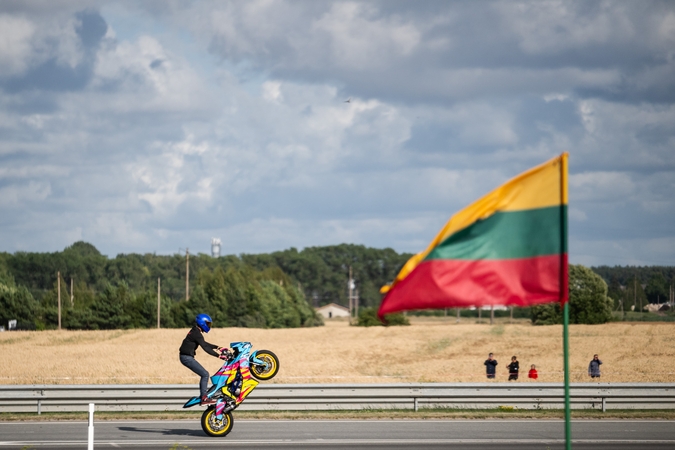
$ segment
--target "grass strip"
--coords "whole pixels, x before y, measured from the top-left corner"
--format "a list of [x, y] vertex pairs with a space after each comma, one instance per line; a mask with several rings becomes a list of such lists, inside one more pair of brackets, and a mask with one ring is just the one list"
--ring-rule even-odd
[[[446, 420], [461, 419], [563, 419], [563, 410], [552, 409], [530, 410], [506, 409], [436, 409], [420, 408], [419, 411], [390, 409], [375, 409], [327, 411], [235, 411], [235, 420], [359, 420], [399, 420], [442, 419]], [[607, 410], [604, 414], [601, 410], [583, 409], [581, 410], [572, 410], [572, 419], [630, 419], [675, 420], [675, 410]], [[196, 411], [141, 412], [96, 412], [95, 417], [96, 421], [115, 420], [199, 420], [202, 410]], [[34, 413], [0, 413], [0, 421], [86, 421], [89, 417], [87, 412], [54, 412], [38, 415]]]

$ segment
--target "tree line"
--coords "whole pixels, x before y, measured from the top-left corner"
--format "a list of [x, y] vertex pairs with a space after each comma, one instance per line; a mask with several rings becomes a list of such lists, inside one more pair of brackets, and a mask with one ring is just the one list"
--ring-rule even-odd
[[[161, 327], [186, 327], [192, 325], [195, 315], [202, 312], [210, 314], [217, 326], [229, 326], [271, 328], [313, 326], [322, 325], [322, 320], [308, 303], [300, 286], [277, 266], [258, 270], [236, 257], [214, 258], [204, 255], [190, 259], [190, 299], [185, 301], [185, 259], [177, 255], [170, 256], [144, 255], [119, 255], [112, 260], [104, 256], [91, 244], [77, 242], [60, 253], [0, 253], [0, 323], [6, 326], [9, 320], [17, 320], [20, 329], [54, 329], [58, 323], [58, 283], [56, 273], [61, 273], [61, 327], [69, 329], [110, 329], [155, 327], [157, 323], [157, 278], [161, 278], [160, 323]], [[73, 278], [72, 293], [69, 281]]]
[[638, 311], [649, 303], [658, 304], [668, 302], [671, 295], [671, 289], [675, 290], [675, 267], [669, 266], [648, 266], [644, 267], [622, 266], [611, 267], [601, 266], [592, 269], [605, 280], [608, 285], [608, 295], [617, 302], [621, 302], [624, 308]]
[[[208, 312], [221, 326], [278, 327], [310, 326], [321, 323], [312, 308], [332, 303], [348, 306], [348, 280], [350, 268], [358, 291], [359, 303], [362, 308], [377, 308], [381, 300], [380, 287], [392, 281], [411, 254], [350, 244], [306, 248], [300, 251], [294, 248], [273, 253], [232, 255], [215, 258], [204, 254], [190, 255], [189, 264], [190, 300], [185, 302], [186, 255], [120, 254], [113, 258], [102, 255], [92, 244], [77, 242], [60, 252], [46, 253], [26, 252], [0, 253], [0, 320], [19, 319], [26, 327], [53, 328], [56, 323], [57, 272], [61, 272], [62, 312], [62, 327], [78, 329], [123, 328], [156, 326], [157, 308], [157, 279], [161, 278], [161, 326], [166, 327], [187, 327], [198, 312]], [[572, 298], [572, 278], [577, 275], [586, 281], [578, 285], [593, 286], [603, 309], [635, 306], [636, 311], [649, 302], [662, 302], [668, 299], [671, 285], [675, 285], [675, 267], [612, 267], [602, 266], [584, 270], [570, 269]], [[535, 323], [551, 323], [559, 319], [555, 312], [542, 307], [527, 312]], [[70, 282], [72, 278], [74, 302], [70, 303]]]

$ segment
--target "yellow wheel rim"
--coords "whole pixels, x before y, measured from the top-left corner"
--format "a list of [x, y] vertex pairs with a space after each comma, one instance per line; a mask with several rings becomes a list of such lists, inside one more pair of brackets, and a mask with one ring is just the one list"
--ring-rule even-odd
[[267, 364], [267, 368], [265, 369], [256, 365], [252, 365], [251, 368], [257, 378], [264, 380], [272, 377], [276, 373], [277, 367], [276, 360], [270, 355], [266, 353], [259, 353], [255, 356], [259, 359], [263, 361]]
[[219, 420], [216, 418], [215, 409], [211, 409], [207, 415], [205, 422], [206, 426], [213, 435], [221, 435], [226, 434], [229, 430], [232, 424], [229, 414], [224, 414], [222, 420]]

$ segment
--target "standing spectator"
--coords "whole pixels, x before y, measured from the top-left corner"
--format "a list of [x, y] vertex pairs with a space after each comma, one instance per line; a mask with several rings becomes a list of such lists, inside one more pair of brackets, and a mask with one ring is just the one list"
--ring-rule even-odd
[[591, 361], [590, 361], [588, 369], [588, 375], [592, 377], [593, 378], [601, 377], [600, 366], [602, 362], [596, 353]]
[[532, 363], [531, 368], [528, 374], [528, 378], [536, 380], [537, 378], [538, 380], [538, 374], [536, 368], [534, 364], [533, 365]]
[[486, 375], [488, 379], [493, 379], [495, 378], [496, 370], [496, 366], [498, 363], [493, 357], [493, 353], [489, 353], [488, 359], [483, 363], [486, 367]]
[[516, 356], [512, 356], [511, 363], [507, 366], [509, 373], [509, 377], [508, 379], [509, 381], [518, 379], [519, 371], [519, 363]]

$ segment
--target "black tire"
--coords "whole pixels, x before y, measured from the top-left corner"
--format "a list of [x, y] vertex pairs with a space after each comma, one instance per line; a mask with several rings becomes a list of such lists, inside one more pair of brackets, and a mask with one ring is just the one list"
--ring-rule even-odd
[[201, 420], [201, 425], [204, 432], [211, 437], [224, 437], [233, 429], [233, 417], [230, 411], [222, 415], [224, 416], [221, 422], [217, 420], [214, 406], [209, 406], [202, 415]]
[[278, 357], [272, 352], [268, 350], [260, 350], [255, 353], [257, 358], [264, 361], [269, 365], [266, 367], [257, 365], [252, 362], [250, 364], [250, 371], [253, 377], [259, 380], [264, 381], [272, 379], [278, 372], [280, 366]]

